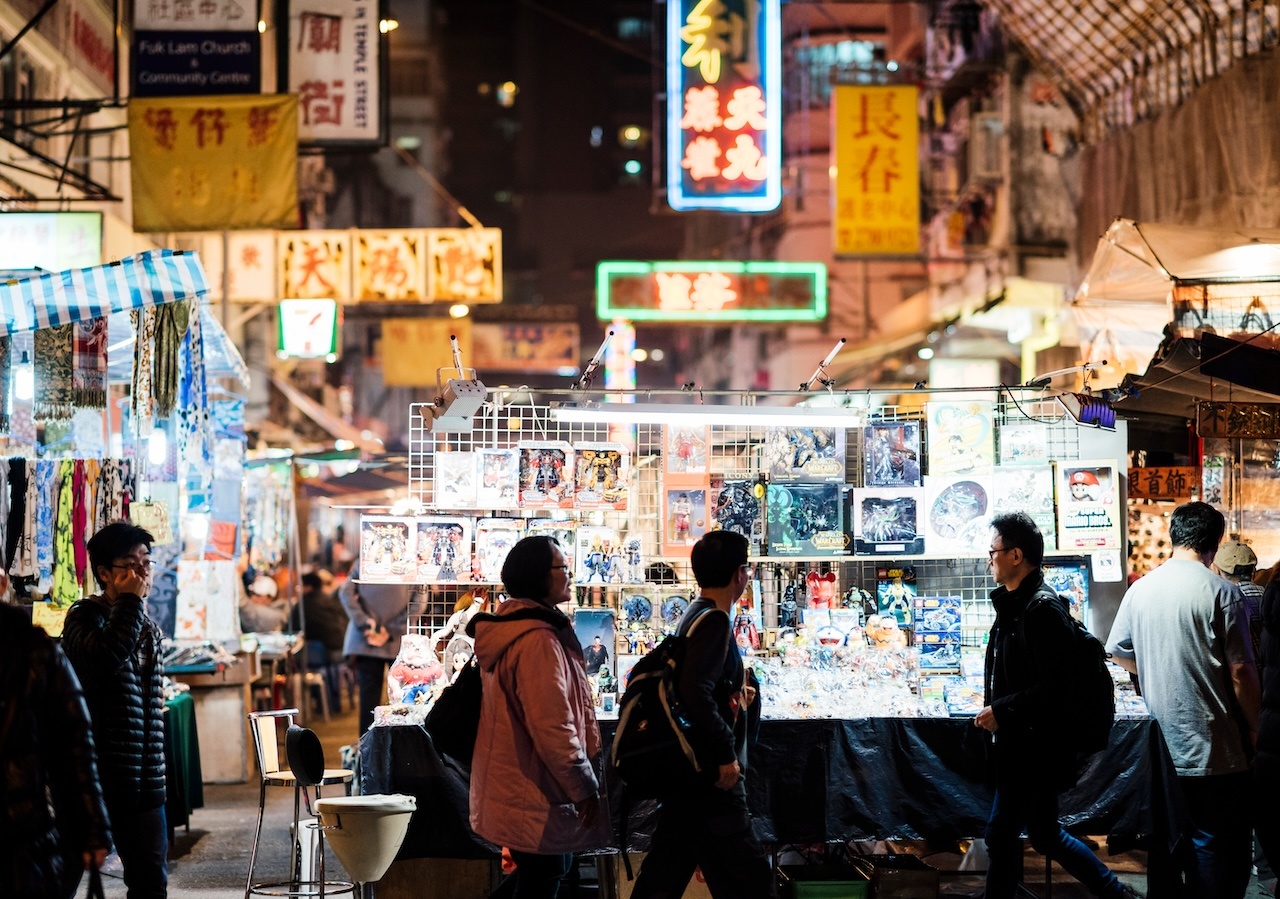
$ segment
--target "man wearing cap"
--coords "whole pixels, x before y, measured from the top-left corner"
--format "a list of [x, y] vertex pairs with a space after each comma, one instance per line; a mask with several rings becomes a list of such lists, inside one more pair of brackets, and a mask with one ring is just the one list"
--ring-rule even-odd
[[278, 584], [270, 576], [263, 574], [254, 579], [239, 604], [239, 612], [242, 631], [249, 633], [278, 633], [283, 631], [290, 615], [289, 604], [286, 598], [278, 598]]
[[1255, 662], [1261, 663], [1261, 637], [1263, 624], [1260, 608], [1264, 589], [1252, 582], [1257, 566], [1257, 556], [1251, 548], [1238, 540], [1233, 539], [1222, 544], [1214, 558], [1211, 570], [1238, 586], [1244, 599], [1244, 605]]
[[1186, 872], [1187, 894], [1202, 899], [1239, 899], [1245, 895], [1250, 875], [1250, 814], [1252, 782], [1249, 765], [1257, 730], [1261, 692], [1248, 629], [1244, 598], [1239, 588], [1211, 571], [1225, 528], [1224, 516], [1208, 503], [1194, 502], [1177, 507], [1170, 519], [1171, 558], [1130, 586], [1118, 610], [1106, 646], [1115, 662], [1137, 676], [1151, 715], [1161, 726], [1190, 815], [1192, 859]]

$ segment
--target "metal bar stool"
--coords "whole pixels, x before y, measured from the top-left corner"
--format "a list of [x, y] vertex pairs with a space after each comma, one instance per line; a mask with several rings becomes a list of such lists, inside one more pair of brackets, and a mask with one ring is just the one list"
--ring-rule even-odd
[[[289, 881], [256, 882], [254, 876], [260, 842], [268, 787], [286, 787], [294, 790], [293, 839], [299, 841], [302, 826], [316, 826], [314, 821], [304, 822], [300, 813], [304, 802], [310, 816], [312, 799], [310, 789], [314, 788], [317, 799], [323, 786], [341, 784], [349, 796], [355, 773], [349, 769], [325, 769], [323, 759], [323, 748], [314, 732], [294, 725], [297, 708], [248, 713], [261, 779], [259, 809], [246, 879], [245, 896], [258, 895], [295, 897], [324, 896], [326, 892], [351, 892], [354, 888], [350, 882], [325, 882], [323, 872], [323, 831], [319, 835], [319, 880], [303, 881], [300, 876], [301, 860], [297, 851], [291, 853], [292, 862]], [[285, 732], [285, 758], [282, 764], [280, 728]]]

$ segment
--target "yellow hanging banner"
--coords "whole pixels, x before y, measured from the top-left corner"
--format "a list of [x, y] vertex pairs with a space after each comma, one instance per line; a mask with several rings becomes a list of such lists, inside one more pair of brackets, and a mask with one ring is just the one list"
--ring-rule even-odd
[[442, 381], [462, 377], [454, 367], [450, 336], [457, 336], [464, 366], [474, 367], [472, 356], [472, 325], [470, 319], [430, 318], [395, 318], [383, 320], [380, 353], [384, 386], [433, 387], [437, 384], [437, 371], [442, 368], [447, 369], [440, 373]]
[[833, 238], [836, 256], [876, 256], [917, 255], [920, 251], [919, 123], [917, 114], [918, 88], [905, 85], [870, 86], [838, 85], [834, 87], [832, 156]]
[[297, 97], [290, 95], [233, 96], [131, 99], [128, 112], [133, 202], [133, 227], [136, 232], [242, 230], [298, 227], [297, 172]]

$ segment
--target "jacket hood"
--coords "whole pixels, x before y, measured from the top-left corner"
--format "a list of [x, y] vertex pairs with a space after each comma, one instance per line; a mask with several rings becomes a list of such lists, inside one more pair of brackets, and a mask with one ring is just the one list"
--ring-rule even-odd
[[466, 633], [474, 638], [476, 658], [482, 670], [492, 671], [508, 649], [523, 636], [537, 630], [551, 631], [567, 648], [576, 649], [578, 658], [583, 655], [569, 620], [563, 613], [529, 600], [511, 598], [501, 604], [495, 613], [483, 612], [473, 617], [466, 627]]

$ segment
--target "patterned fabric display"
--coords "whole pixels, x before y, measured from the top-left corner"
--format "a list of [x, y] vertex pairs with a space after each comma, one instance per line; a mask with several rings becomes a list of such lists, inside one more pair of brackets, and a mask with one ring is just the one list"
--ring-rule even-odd
[[155, 308], [155, 342], [153, 364], [152, 390], [155, 406], [155, 413], [158, 418], [168, 417], [176, 405], [180, 374], [179, 351], [188, 328], [191, 307], [186, 302], [174, 302]]
[[58, 501], [54, 529], [53, 583], [50, 599], [56, 606], [67, 607], [80, 598], [79, 580], [76, 575], [74, 542], [72, 521], [74, 504], [74, 491], [73, 484], [74, 462], [67, 460], [59, 463], [58, 477], [59, 485]]
[[190, 325], [183, 340], [180, 354], [181, 374], [179, 387], [178, 436], [180, 446], [179, 459], [187, 465], [186, 472], [180, 471], [190, 486], [206, 491], [213, 480], [212, 428], [209, 408], [204, 360], [204, 341], [198, 309], [193, 309], [190, 315]]
[[76, 407], [95, 409], [105, 409], [107, 401], [107, 353], [108, 319], [104, 317], [80, 322], [73, 325], [74, 333], [73, 403]]
[[10, 417], [8, 411], [12, 380], [11, 358], [12, 354], [12, 340], [7, 336], [0, 336], [0, 434], [10, 434]]
[[137, 423], [139, 437], [149, 436], [152, 428], [152, 388], [153, 354], [157, 324], [155, 307], [131, 312], [131, 317], [135, 335], [133, 377], [130, 408], [132, 420]]
[[33, 489], [28, 496], [30, 507], [36, 510], [35, 540], [32, 573], [37, 575], [44, 591], [50, 589], [53, 577], [55, 516], [57, 511], [59, 463], [51, 460], [39, 460], [36, 464], [36, 475], [28, 480]]
[[37, 330], [34, 336], [35, 391], [34, 402], [34, 417], [36, 421], [58, 421], [71, 419], [73, 414], [73, 351], [74, 325], [65, 325], [60, 327]]

